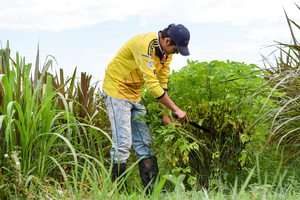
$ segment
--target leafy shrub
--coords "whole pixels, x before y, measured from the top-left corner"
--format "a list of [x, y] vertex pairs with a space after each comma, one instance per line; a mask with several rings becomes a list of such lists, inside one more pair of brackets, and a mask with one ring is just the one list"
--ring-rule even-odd
[[172, 119], [172, 114], [170, 110], [161, 110], [158, 102], [154, 100], [152, 96], [149, 92], [145, 91], [143, 95], [143, 101], [147, 107], [148, 113], [145, 120], [149, 122], [152, 132], [155, 136], [155, 147], [158, 151], [158, 155], [163, 156], [167, 159], [167, 168], [175, 173], [183, 173], [187, 174], [187, 183], [192, 184], [198, 183], [208, 186], [209, 180], [216, 184], [216, 180], [221, 179], [225, 181], [229, 179], [233, 180], [247, 160], [249, 153], [246, 148], [246, 144], [250, 142], [252, 138], [257, 136], [255, 131], [256, 127], [248, 128], [256, 117], [263, 98], [263, 93], [252, 98], [239, 106], [236, 105], [251, 96], [262, 85], [264, 81], [262, 77], [263, 73], [256, 65], [246, 65], [245, 63], [213, 61], [209, 63], [188, 60], [188, 65], [177, 72], [173, 71], [170, 77], [169, 88], [169, 95], [178, 107], [186, 112], [190, 121], [194, 121], [210, 130], [210, 133], [203, 132], [186, 123], [182, 123], [179, 127], [173, 124], [163, 128], [161, 121], [161, 115], [166, 112]]

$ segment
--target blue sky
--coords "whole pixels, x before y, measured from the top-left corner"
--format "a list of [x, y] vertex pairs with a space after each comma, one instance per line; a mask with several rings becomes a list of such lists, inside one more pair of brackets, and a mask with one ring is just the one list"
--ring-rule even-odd
[[[186, 59], [203, 61], [220, 60], [228, 60], [262, 65], [260, 53], [267, 56], [274, 48], [264, 48], [264, 46], [274, 44], [274, 40], [289, 43], [291, 39], [283, 8], [285, 9], [289, 17], [296, 22], [300, 20], [300, 12], [294, 3], [300, 4], [300, 0], [200, 0], [187, 0], [183, 1], [175, 0], [156, 0], [148, 1], [138, 0], [116, 1], [90, 0], [81, 1], [75, 0], [54, 0], [50, 1], [40, 0], [16, 0], [2, 2], [0, 16], [0, 38], [2, 48], [6, 47], [6, 43], [9, 39], [10, 48], [14, 58], [17, 51], [26, 58], [26, 62], [34, 64], [39, 43], [41, 65], [43, 64], [48, 54], [54, 56], [58, 64], [54, 64], [54, 70], [63, 68], [66, 75], [71, 76], [75, 68], [78, 67], [78, 72], [86, 72], [93, 76], [94, 82], [103, 80], [105, 69], [107, 65], [121, 46], [129, 39], [137, 34], [162, 30], [171, 23], [180, 23], [185, 25], [191, 33], [191, 38], [189, 46], [191, 55], [187, 57], [175, 55], [171, 65], [171, 69], [177, 70], [186, 65]], [[295, 37], [299, 37], [298, 32]]]

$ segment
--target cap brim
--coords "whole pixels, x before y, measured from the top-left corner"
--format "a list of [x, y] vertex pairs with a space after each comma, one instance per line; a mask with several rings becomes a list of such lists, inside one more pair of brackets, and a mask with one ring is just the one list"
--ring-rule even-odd
[[189, 56], [190, 55], [189, 50], [187, 46], [185, 47], [181, 46], [177, 44], [177, 47], [180, 54], [184, 56]]

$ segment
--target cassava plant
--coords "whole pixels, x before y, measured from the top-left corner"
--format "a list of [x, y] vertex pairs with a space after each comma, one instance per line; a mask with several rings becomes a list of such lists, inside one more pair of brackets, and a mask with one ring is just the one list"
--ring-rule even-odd
[[246, 65], [245, 63], [213, 61], [209, 63], [188, 60], [188, 65], [177, 72], [173, 71], [170, 76], [169, 89], [169, 96], [176, 104], [180, 108], [186, 112], [190, 121], [194, 121], [211, 131], [207, 133], [195, 128], [187, 123], [181, 123], [180, 126], [173, 124], [168, 127], [163, 127], [161, 121], [161, 115], [166, 112], [172, 119], [172, 114], [170, 110], [161, 110], [158, 102], [154, 100], [149, 92], [144, 92], [143, 100], [147, 106], [148, 113], [145, 119], [149, 122], [152, 131], [156, 138], [155, 146], [159, 155], [163, 155], [168, 161], [167, 168], [175, 172], [188, 174], [187, 179], [188, 183], [192, 184], [199, 183], [208, 186], [209, 181], [215, 184], [217, 179], [226, 180], [230, 179], [233, 180], [247, 160], [249, 151], [246, 148], [246, 144], [250, 142], [253, 134], [255, 134], [255, 127], [247, 129], [252, 123], [257, 114], [262, 96], [257, 96], [241, 106], [235, 106], [240, 102], [252, 95], [254, 91], [263, 84], [262, 71], [258, 70], [256, 65]]

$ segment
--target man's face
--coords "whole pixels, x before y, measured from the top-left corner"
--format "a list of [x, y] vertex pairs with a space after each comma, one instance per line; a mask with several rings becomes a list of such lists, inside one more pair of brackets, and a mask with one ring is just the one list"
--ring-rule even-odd
[[163, 39], [163, 40], [161, 44], [162, 48], [166, 55], [174, 54], [178, 54], [179, 53], [178, 49], [176, 45], [169, 46], [171, 40], [170, 38], [167, 38]]
[[172, 45], [172, 46], [167, 45], [164, 50], [164, 51], [166, 55], [173, 54], [178, 54], [179, 53], [178, 49], [176, 45]]

